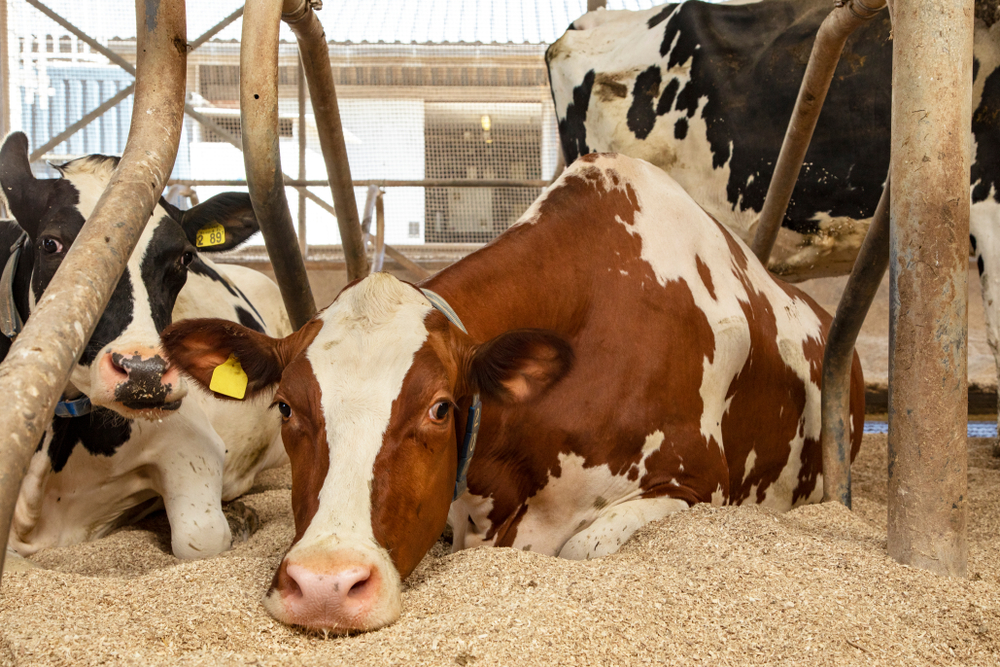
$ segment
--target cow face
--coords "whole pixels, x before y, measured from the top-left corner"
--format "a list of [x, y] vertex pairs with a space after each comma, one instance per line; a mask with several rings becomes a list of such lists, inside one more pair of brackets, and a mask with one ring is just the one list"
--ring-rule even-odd
[[[161, 199], [145, 228], [108, 303], [70, 378], [74, 388], [87, 395], [94, 405], [110, 408], [126, 417], [154, 418], [177, 408], [187, 391], [184, 381], [159, 351], [159, 334], [171, 320], [172, 309], [190, 271], [207, 271], [193, 243], [200, 229], [217, 222], [225, 228], [225, 242], [208, 249], [214, 251], [233, 248], [258, 230], [248, 195], [229, 193], [217, 196], [188, 211], [180, 211]], [[14, 282], [15, 302], [25, 318], [43, 293], [105, 189], [119, 161], [115, 157], [91, 155], [57, 166], [62, 178], [37, 180], [30, 171], [27, 137], [17, 131], [8, 136], [0, 149], [0, 185], [17, 224], [28, 236]]]
[[273, 407], [282, 413], [284, 443], [292, 463], [292, 498], [296, 528], [293, 544], [279, 567], [264, 604], [282, 622], [335, 631], [375, 629], [396, 620], [400, 611], [400, 580], [411, 572], [443, 530], [455, 485], [458, 439], [465, 429], [465, 411], [477, 391], [485, 403], [525, 401], [539, 394], [569, 370], [572, 354], [567, 343], [551, 333], [534, 330], [514, 330], [479, 346], [432, 307], [420, 291], [386, 274], [375, 274], [345, 289], [330, 307], [293, 336], [277, 340], [221, 320], [190, 320], [171, 325], [162, 338], [170, 359], [204, 386], [210, 382], [214, 369], [235, 354], [248, 376], [248, 396], [278, 382]]

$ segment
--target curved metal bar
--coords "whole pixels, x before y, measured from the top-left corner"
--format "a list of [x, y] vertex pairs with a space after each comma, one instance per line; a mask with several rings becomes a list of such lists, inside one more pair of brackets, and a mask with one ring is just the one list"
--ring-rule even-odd
[[776, 239], [833, 76], [846, 41], [854, 30], [878, 14], [886, 5], [886, 0], [870, 0], [870, 6], [859, 0], [848, 0], [845, 4], [834, 9], [822, 23], [817, 35], [767, 193], [751, 248], [760, 261], [766, 266]]
[[850, 465], [851, 434], [850, 429], [850, 376], [856, 341], [863, 323], [887, 269], [889, 258], [889, 189], [891, 177], [887, 177], [883, 192], [843, 293], [828, 334], [823, 363], [822, 396], [822, 434], [824, 502], [837, 500], [850, 509], [852, 505]]
[[296, 36], [309, 90], [321, 148], [334, 201], [337, 219], [349, 280], [359, 279], [367, 275], [369, 270], [352, 183], [351, 173], [324, 29], [307, 0], [285, 0], [282, 18]]
[[0, 555], [0, 572], [17, 496], [30, 459], [52, 419], [57, 400], [69, 380], [72, 369], [94, 329], [164, 187], [176, 157], [182, 127], [186, 66], [186, 25], [184, 0], [136, 0], [138, 68], [137, 81], [134, 108], [128, 139], [121, 161], [101, 199], [0, 367], [0, 433], [5, 434], [0, 444]]
[[244, 161], [251, 199], [264, 239], [284, 304], [292, 324], [296, 329], [304, 325], [317, 312], [284, 189], [278, 141], [278, 92], [277, 83], [278, 61], [278, 42], [282, 0], [253, 0], [246, 3], [243, 17], [240, 76], [241, 120]]

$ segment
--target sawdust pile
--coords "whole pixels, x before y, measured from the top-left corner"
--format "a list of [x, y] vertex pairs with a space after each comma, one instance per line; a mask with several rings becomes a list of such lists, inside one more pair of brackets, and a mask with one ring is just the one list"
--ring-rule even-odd
[[885, 556], [885, 435], [868, 436], [855, 471], [855, 512], [834, 505], [810, 506], [780, 516], [754, 508], [695, 508], [645, 528], [617, 554], [593, 562], [571, 562], [508, 549], [480, 549], [449, 555], [440, 544], [407, 582], [402, 620], [385, 630], [356, 636], [324, 639], [282, 626], [266, 614], [259, 601], [292, 534], [287, 470], [269, 472], [245, 500], [259, 512], [264, 527], [247, 541], [221, 557], [201, 562], [179, 562], [169, 555], [163, 521], [121, 531], [99, 542], [39, 554], [34, 560], [47, 569], [4, 574], [0, 610], [0, 665], [475, 665], [803, 665], [1000, 664], [1000, 466], [986, 440], [970, 440], [970, 579], [949, 579], [901, 566]]

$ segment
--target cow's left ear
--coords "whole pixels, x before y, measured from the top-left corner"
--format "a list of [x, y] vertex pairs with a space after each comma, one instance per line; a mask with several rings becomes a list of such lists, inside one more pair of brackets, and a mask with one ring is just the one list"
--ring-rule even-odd
[[259, 225], [248, 194], [230, 192], [217, 195], [187, 210], [181, 211], [174, 209], [171, 213], [172, 217], [181, 216], [178, 220], [190, 242], [202, 252], [219, 252], [236, 248], [259, 231]]
[[568, 373], [573, 363], [574, 355], [570, 344], [555, 332], [538, 329], [521, 329], [507, 332], [475, 348], [469, 366], [470, 384], [485, 396], [506, 402], [520, 402], [536, 398], [541, 395]]

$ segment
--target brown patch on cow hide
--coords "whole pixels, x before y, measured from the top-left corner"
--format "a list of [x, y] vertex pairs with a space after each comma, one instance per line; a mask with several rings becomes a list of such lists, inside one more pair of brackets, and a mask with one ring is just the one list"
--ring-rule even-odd
[[559, 454], [582, 456], [586, 468], [605, 466], [610, 474], [635, 477], [646, 437], [660, 430], [665, 435], [663, 447], [648, 457], [641, 485], [647, 496], [673, 496], [692, 502], [710, 500], [713, 490], [728, 486], [727, 469], [720, 450], [700, 433], [702, 364], [715, 355], [715, 336], [685, 281], [673, 281], [661, 287], [649, 264], [641, 259], [642, 239], [625, 227], [634, 225], [639, 200], [630, 183], [614, 188], [615, 177], [596, 166], [577, 169], [539, 203], [538, 223], [514, 227], [486, 248], [432, 278], [427, 285], [445, 296], [469, 325], [472, 338], [479, 342], [516, 327], [551, 328], [571, 343], [577, 360], [569, 374], [536, 401], [511, 405], [485, 401], [478, 449], [469, 472], [470, 492], [493, 500], [487, 537], [512, 545], [527, 505], [538, 510], [538, 492], [563, 473]]
[[708, 266], [702, 261], [700, 256], [696, 256], [695, 259], [697, 269], [703, 283], [708, 291], [711, 298], [717, 301], [717, 298], [715, 294], [713, 281], [711, 276], [711, 272]]
[[616, 99], [625, 99], [628, 95], [628, 89], [627, 85], [621, 82], [621, 79], [632, 79], [631, 75], [626, 73], [617, 73], [613, 74], [603, 73], [598, 73], [595, 78], [595, 84], [593, 89], [593, 93], [601, 102], [612, 102]]
[[416, 353], [412, 364], [403, 381], [401, 393], [393, 403], [390, 421], [374, 464], [371, 493], [372, 529], [376, 541], [388, 551], [401, 577], [405, 578], [439, 537], [444, 528], [453, 493], [457, 463], [457, 434], [458, 426], [454, 407], [443, 424], [434, 424], [427, 415], [437, 401], [454, 396], [459, 374], [459, 365], [454, 355], [450, 327], [443, 315], [434, 309], [424, 321], [429, 333], [427, 341]]

